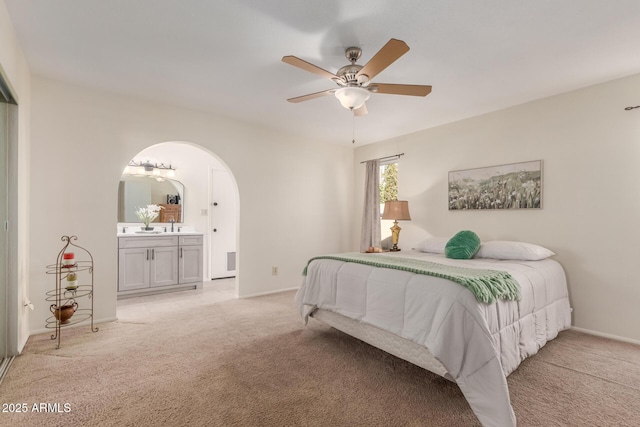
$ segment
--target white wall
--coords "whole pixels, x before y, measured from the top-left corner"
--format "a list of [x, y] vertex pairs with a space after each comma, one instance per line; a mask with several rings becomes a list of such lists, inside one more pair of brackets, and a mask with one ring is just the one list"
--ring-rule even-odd
[[[91, 251], [95, 261], [95, 313], [97, 320], [115, 317], [117, 270], [116, 236], [113, 230], [116, 222], [118, 182], [125, 164], [144, 148], [165, 141], [187, 141], [201, 146], [215, 154], [228, 165], [237, 182], [240, 196], [238, 280], [240, 296], [259, 294], [300, 286], [302, 268], [308, 259], [319, 252], [333, 252], [349, 249], [352, 202], [352, 149], [326, 145], [244, 123], [209, 114], [152, 103], [63, 83], [42, 77], [33, 77], [31, 187], [31, 243], [30, 260], [31, 298], [38, 306], [31, 319], [31, 330], [41, 330], [48, 314], [43, 294], [55, 284], [45, 274], [45, 265], [53, 263], [60, 248], [60, 235], [77, 234], [79, 243]], [[271, 265], [279, 265], [279, 275], [271, 276]], [[76, 190], [70, 193], [61, 190], [71, 186]]]
[[10, 86], [18, 103], [18, 142], [9, 146], [9, 234], [8, 285], [9, 314], [13, 317], [13, 311], [17, 312], [17, 319], [10, 319], [9, 339], [13, 347], [8, 349], [12, 355], [21, 351], [29, 336], [29, 312], [22, 304], [24, 296], [28, 295], [29, 289], [28, 273], [29, 269], [29, 225], [27, 219], [29, 215], [29, 161], [31, 76], [29, 68], [18, 42], [4, 2], [0, 2], [0, 71]]
[[[449, 236], [462, 229], [475, 230], [484, 241], [497, 239], [528, 241], [543, 245], [557, 253], [556, 259], [565, 267], [569, 283], [571, 303], [574, 309], [574, 326], [604, 334], [640, 341], [640, 288], [635, 266], [638, 262], [640, 234], [638, 223], [640, 216], [640, 109], [625, 112], [624, 107], [638, 105], [640, 98], [640, 74], [408, 135], [357, 149], [354, 159], [355, 206], [353, 230], [359, 230], [364, 182], [364, 167], [359, 161], [404, 152], [405, 156], [399, 160], [399, 198], [409, 200], [412, 222], [402, 222], [401, 247], [410, 247], [427, 235]], [[447, 211], [447, 175], [449, 171], [533, 160], [543, 159], [543, 210], [513, 211]], [[352, 242], [359, 241], [355, 232]]]

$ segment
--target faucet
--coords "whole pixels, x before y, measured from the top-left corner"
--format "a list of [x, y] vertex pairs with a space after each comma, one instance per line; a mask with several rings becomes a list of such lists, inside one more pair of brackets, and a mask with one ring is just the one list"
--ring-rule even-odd
[[171, 232], [174, 232], [174, 221], [173, 217], [170, 221], [171, 225]]

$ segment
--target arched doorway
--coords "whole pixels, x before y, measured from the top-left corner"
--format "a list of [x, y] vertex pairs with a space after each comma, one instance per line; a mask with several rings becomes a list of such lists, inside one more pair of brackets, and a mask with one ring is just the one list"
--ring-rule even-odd
[[[203, 233], [204, 240], [203, 249], [203, 277], [205, 282], [213, 278], [234, 278], [234, 294], [236, 298], [239, 293], [237, 255], [238, 250], [239, 192], [233, 173], [223, 160], [202, 146], [188, 142], [178, 141], [171, 141], [156, 144], [141, 151], [131, 158], [135, 163], [146, 162], [153, 164], [169, 166], [175, 170], [173, 179], [183, 184], [184, 192], [180, 198], [181, 208], [180, 222], [173, 225], [177, 227], [186, 227], [199, 233]], [[119, 218], [118, 224], [124, 221]], [[221, 267], [226, 269], [221, 272]]]

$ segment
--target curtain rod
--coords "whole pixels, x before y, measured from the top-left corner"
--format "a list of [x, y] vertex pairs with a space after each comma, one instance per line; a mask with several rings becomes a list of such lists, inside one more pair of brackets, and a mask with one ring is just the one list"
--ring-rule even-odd
[[[383, 160], [387, 160], [395, 158], [399, 158], [404, 155], [404, 153], [400, 153], [394, 155], [383, 157], [376, 159], [369, 159], [372, 160], [378, 160], [382, 161]], [[366, 161], [361, 161], [360, 164], [366, 163], [368, 160]]]

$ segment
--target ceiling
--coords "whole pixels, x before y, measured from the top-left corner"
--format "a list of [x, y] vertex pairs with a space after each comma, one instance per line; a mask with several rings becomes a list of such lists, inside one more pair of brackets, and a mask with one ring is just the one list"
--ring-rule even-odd
[[[34, 74], [208, 112], [297, 134], [306, 139], [349, 146], [355, 130], [356, 145], [367, 144], [640, 72], [640, 0], [538, 0], [534, 1], [478, 0], [321, 0], [4, 0], [27, 60]], [[348, 63], [343, 52], [349, 46], [360, 46], [364, 52], [358, 64], [364, 65], [391, 37], [406, 41], [411, 50], [377, 76], [373, 82], [433, 85], [433, 92], [425, 98], [374, 93], [367, 103], [369, 115], [355, 118], [332, 95], [294, 105], [285, 99], [337, 87], [332, 81], [280, 62], [284, 55], [293, 55], [333, 72]]]

